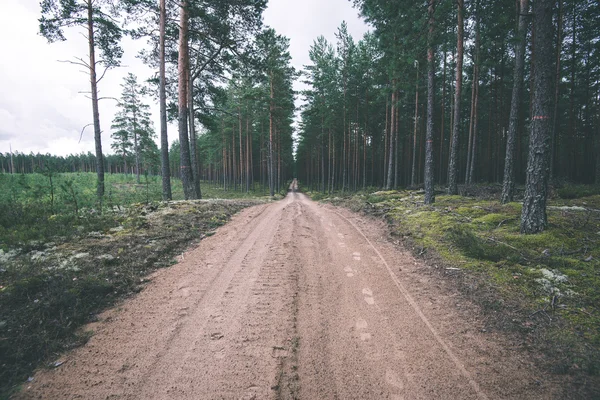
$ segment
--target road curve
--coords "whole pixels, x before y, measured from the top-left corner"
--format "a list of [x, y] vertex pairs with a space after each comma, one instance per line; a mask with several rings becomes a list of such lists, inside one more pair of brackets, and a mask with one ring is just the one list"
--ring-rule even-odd
[[176, 266], [155, 273], [149, 286], [134, 298], [103, 314], [99, 322], [89, 327], [96, 332], [89, 342], [64, 357], [64, 364], [55, 369], [39, 371], [15, 398], [28, 399], [337, 399], [550, 399], [559, 396], [552, 384], [544, 382], [530, 360], [502, 337], [482, 331], [483, 325], [475, 309], [441, 287], [422, 264], [405, 251], [389, 242], [384, 224], [343, 210], [315, 203], [294, 190], [282, 201], [245, 209], [196, 248], [187, 252]]

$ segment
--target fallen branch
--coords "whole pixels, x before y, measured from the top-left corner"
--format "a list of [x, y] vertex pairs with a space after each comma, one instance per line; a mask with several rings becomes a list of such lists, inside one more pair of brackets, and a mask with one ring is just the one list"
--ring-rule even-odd
[[518, 249], [513, 246], [503, 242], [497, 240], [492, 237], [487, 237], [488, 240], [505, 246], [517, 252], [525, 261], [529, 261], [527, 257]]

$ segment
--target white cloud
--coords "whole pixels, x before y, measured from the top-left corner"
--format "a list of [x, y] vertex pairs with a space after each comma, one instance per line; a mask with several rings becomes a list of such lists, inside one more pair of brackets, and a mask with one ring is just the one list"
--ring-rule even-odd
[[[13, 149], [24, 153], [35, 152], [63, 155], [90, 151], [94, 153], [93, 129], [88, 128], [79, 143], [81, 129], [92, 121], [91, 102], [86, 96], [89, 91], [89, 78], [81, 67], [59, 62], [57, 60], [73, 60], [74, 56], [87, 58], [87, 42], [77, 29], [66, 29], [67, 41], [50, 44], [39, 34], [38, 19], [41, 14], [38, 0], [3, 0], [3, 11], [0, 15], [0, 50], [3, 54], [0, 65], [0, 153], [8, 152], [11, 144]], [[343, 19], [347, 22], [350, 33], [358, 40], [367, 29], [348, 0], [271, 0], [265, 15], [265, 23], [291, 39], [291, 52], [294, 66], [299, 69], [309, 62], [308, 49], [318, 35], [324, 35], [328, 40], [335, 41], [334, 34]], [[120, 84], [127, 73], [133, 71], [141, 82], [153, 75], [153, 71], [136, 58], [138, 51], [146, 45], [145, 40], [137, 41], [126, 39], [123, 43], [125, 53], [122, 61], [123, 67], [109, 71], [99, 87], [101, 96], [119, 98], [121, 90]], [[114, 100], [103, 100], [100, 105], [103, 151], [110, 152], [110, 125], [116, 109]], [[158, 131], [158, 106], [152, 103], [153, 118]], [[176, 131], [170, 128], [170, 139], [176, 138]]]

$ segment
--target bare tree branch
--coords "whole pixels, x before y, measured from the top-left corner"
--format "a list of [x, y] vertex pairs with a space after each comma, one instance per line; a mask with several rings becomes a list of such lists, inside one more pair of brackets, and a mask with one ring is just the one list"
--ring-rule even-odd
[[96, 83], [99, 83], [104, 77], [106, 73], [110, 66], [105, 66], [105, 68], [101, 76], [96, 81]]
[[69, 60], [56, 60], [59, 62], [64, 63], [68, 63], [70, 64], [82, 66], [89, 69], [89, 65], [78, 62], [73, 61]]
[[86, 125], [82, 128], [80, 135], [80, 138], [78, 143], [80, 143], [82, 139], [83, 134], [86, 128], [90, 126], [92, 126], [95, 124], [91, 123]]

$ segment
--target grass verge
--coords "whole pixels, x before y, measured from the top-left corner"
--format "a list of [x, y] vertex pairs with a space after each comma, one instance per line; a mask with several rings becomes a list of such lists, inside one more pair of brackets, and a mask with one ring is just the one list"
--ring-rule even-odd
[[513, 334], [521, 347], [533, 349], [543, 357], [538, 361], [554, 373], [570, 375], [582, 398], [599, 398], [600, 370], [600, 188], [591, 186], [564, 186], [553, 191], [548, 208], [548, 230], [536, 235], [519, 234], [521, 204], [516, 202], [503, 205], [497, 200], [499, 187], [468, 187], [471, 197], [438, 194], [434, 205], [424, 206], [422, 191], [369, 191], [346, 196], [309, 193], [313, 198], [371, 215], [382, 216], [389, 222], [393, 235], [400, 239], [419, 257], [426, 259], [430, 267], [438, 271], [481, 307], [489, 327]]
[[262, 203], [261, 199], [237, 199], [233, 200], [211, 200], [140, 203], [103, 213], [102, 217], [94, 217], [96, 223], [84, 226], [81, 217], [77, 220], [79, 225], [71, 226], [75, 233], [69, 237], [45, 235], [44, 240], [29, 242], [0, 251], [0, 382], [0, 398], [8, 398], [30, 375], [39, 365], [51, 367], [63, 351], [85, 343], [91, 333], [80, 331], [81, 326], [96, 319], [98, 313], [126, 297], [140, 291], [148, 281], [146, 275], [159, 268], [169, 266], [176, 262], [174, 258], [193, 242], [211, 234], [242, 208]]

